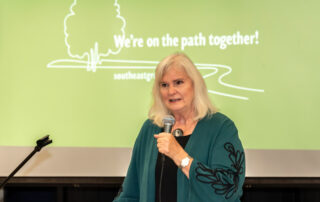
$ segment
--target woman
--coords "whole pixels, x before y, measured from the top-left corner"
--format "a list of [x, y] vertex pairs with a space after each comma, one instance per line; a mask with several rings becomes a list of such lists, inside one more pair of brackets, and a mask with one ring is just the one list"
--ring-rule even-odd
[[[209, 99], [205, 83], [200, 73], [190, 59], [184, 54], [178, 53], [169, 56], [160, 62], [156, 69], [153, 90], [153, 104], [149, 112], [149, 118], [144, 124], [136, 140], [129, 168], [121, 190], [114, 202], [131, 202], [135, 201], [146, 202], [158, 201], [163, 202], [175, 201], [180, 202], [239, 201], [242, 194], [242, 187], [245, 177], [245, 164], [243, 147], [239, 139], [237, 130], [233, 122], [226, 116], [216, 111]], [[173, 116], [175, 120], [173, 131], [179, 130], [183, 132], [183, 136], [175, 138], [172, 134], [163, 132], [163, 118], [169, 114]]]

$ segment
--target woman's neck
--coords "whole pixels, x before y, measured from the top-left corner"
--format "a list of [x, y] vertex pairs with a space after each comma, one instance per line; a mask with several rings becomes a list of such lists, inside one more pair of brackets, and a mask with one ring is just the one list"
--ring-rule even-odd
[[194, 115], [193, 111], [188, 112], [190, 113], [178, 114], [174, 114], [175, 119], [175, 123], [173, 129], [173, 130], [179, 128], [183, 130], [184, 135], [188, 135], [192, 134], [193, 131], [197, 123], [197, 120], [194, 120]]
[[186, 124], [192, 122], [194, 119], [194, 111], [192, 110], [189, 111], [184, 113], [174, 113], [173, 115], [175, 118], [176, 123], [182, 124]]

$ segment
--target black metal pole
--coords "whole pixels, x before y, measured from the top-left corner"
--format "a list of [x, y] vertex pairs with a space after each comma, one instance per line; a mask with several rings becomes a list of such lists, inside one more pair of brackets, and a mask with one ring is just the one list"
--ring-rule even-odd
[[8, 181], [9, 180], [17, 173], [15, 172], [18, 172], [24, 165], [37, 151], [35, 148], [18, 166], [5, 180], [0, 186], [0, 190]]
[[30, 160], [35, 153], [40, 151], [43, 147], [53, 142], [49, 139], [49, 135], [46, 136], [38, 140], [37, 141], [37, 146], [35, 146], [34, 150], [25, 158], [11, 174], [1, 183], [0, 188], [1, 190], [9, 180], [23, 167], [26, 162]]

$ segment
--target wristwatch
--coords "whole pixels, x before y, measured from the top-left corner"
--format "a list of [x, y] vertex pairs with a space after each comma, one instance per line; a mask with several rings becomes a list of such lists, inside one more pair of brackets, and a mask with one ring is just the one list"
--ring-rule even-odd
[[179, 167], [180, 169], [184, 168], [188, 166], [190, 161], [190, 157], [188, 156], [184, 158], [183, 158], [181, 162]]

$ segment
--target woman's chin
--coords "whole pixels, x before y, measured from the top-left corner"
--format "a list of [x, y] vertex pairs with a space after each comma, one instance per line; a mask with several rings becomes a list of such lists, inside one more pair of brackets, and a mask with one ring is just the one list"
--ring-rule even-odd
[[175, 107], [173, 108], [169, 108], [169, 110], [170, 110], [172, 114], [180, 114], [184, 112], [185, 111], [186, 111], [185, 107]]

